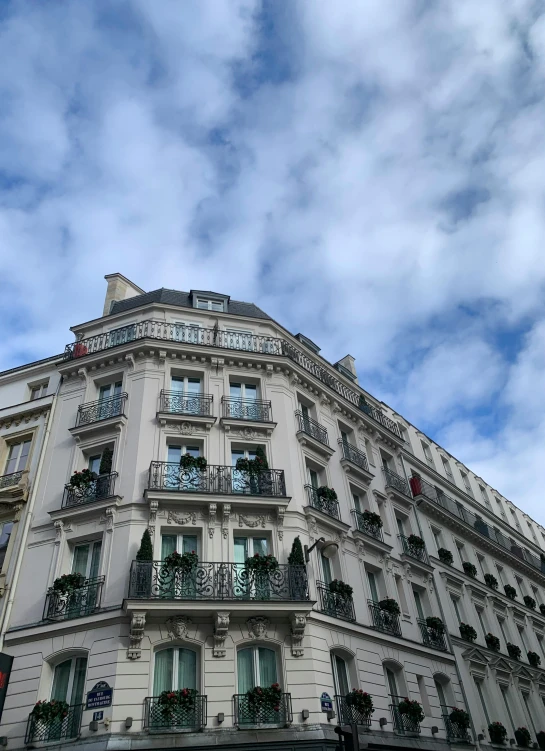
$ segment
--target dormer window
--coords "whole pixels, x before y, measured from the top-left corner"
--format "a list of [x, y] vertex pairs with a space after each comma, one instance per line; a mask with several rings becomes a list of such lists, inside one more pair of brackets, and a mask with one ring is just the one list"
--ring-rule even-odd
[[204, 298], [198, 296], [196, 303], [196, 307], [199, 309], [208, 310], [218, 312], [225, 312], [224, 301]]

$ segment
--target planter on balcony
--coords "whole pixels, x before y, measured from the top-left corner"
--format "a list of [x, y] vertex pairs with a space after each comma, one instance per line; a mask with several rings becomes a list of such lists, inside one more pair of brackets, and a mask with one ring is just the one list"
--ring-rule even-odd
[[246, 559], [245, 564], [248, 570], [258, 575], [267, 575], [273, 573], [278, 570], [279, 564], [276, 558], [272, 555], [261, 555], [257, 553], [253, 556]]
[[496, 590], [498, 589], [498, 581], [492, 574], [486, 573], [484, 576], [484, 580], [487, 585], [493, 589]]
[[368, 510], [364, 510], [361, 514], [362, 521], [371, 528], [375, 528], [377, 531], [383, 527], [383, 523], [381, 518], [379, 514]]
[[488, 729], [489, 734], [491, 742], [496, 743], [503, 744], [507, 736], [507, 731], [503, 724], [496, 721], [489, 724]]
[[339, 500], [335, 490], [326, 486], [321, 486], [316, 489], [316, 494], [319, 498], [324, 500], [333, 502]]
[[85, 577], [79, 573], [72, 573], [70, 574], [65, 574], [54, 580], [52, 588], [54, 592], [61, 595], [65, 595], [82, 587], [85, 581]]
[[516, 645], [508, 642], [507, 645], [507, 650], [510, 657], [514, 659], [519, 660], [519, 659], [521, 655], [521, 648]]
[[539, 609], [542, 615], [545, 615], [545, 604], [541, 603], [539, 606]]
[[182, 470], [189, 471], [193, 470], [202, 471], [206, 470], [207, 465], [207, 461], [205, 457], [199, 456], [193, 456], [187, 452], [186, 454], [182, 455], [180, 459], [180, 467]]
[[438, 556], [441, 561], [442, 562], [448, 565], [452, 565], [453, 561], [453, 556], [452, 552], [444, 548], [440, 548], [438, 551]]
[[444, 635], [445, 629], [443, 622], [440, 618], [436, 617], [426, 617], [426, 626], [438, 635]]
[[335, 579], [329, 583], [329, 591], [333, 593], [347, 598], [352, 597], [353, 591], [352, 587], [341, 580]]
[[533, 651], [529, 651], [527, 654], [528, 661], [531, 666], [535, 667], [539, 667], [541, 663], [541, 659], [539, 655]]
[[405, 715], [414, 723], [418, 724], [424, 720], [425, 715], [421, 705], [417, 700], [411, 700], [408, 698], [404, 698], [398, 705], [398, 710], [401, 715]]
[[392, 598], [385, 598], [378, 603], [380, 610], [388, 613], [392, 615], [399, 615], [401, 611], [398, 603]]
[[517, 594], [516, 589], [512, 586], [508, 584], [504, 586], [504, 591], [507, 597], [513, 600], [516, 599]]
[[409, 549], [414, 550], [416, 554], [420, 554], [425, 548], [425, 543], [423, 539], [419, 536], [414, 534], [412, 534], [407, 537], [407, 542]]
[[536, 608], [536, 600], [530, 596], [526, 594], [523, 598], [524, 604], [529, 608], [533, 610]]
[[465, 561], [464, 561], [462, 565], [463, 565], [463, 569], [465, 573], [469, 576], [473, 578], [476, 578], [477, 574], [477, 570], [475, 565], [469, 562]]
[[173, 572], [180, 572], [183, 574], [191, 573], [198, 566], [198, 555], [193, 551], [181, 554], [176, 551], [167, 556], [164, 561], [164, 566]]
[[172, 691], [165, 690], [160, 695], [157, 702], [160, 708], [160, 712], [165, 720], [170, 721], [180, 712], [190, 713], [195, 711], [196, 703], [196, 699], [198, 692], [194, 689], [184, 688]]
[[65, 701], [51, 700], [37, 703], [28, 718], [25, 742], [28, 746], [38, 743], [47, 743], [76, 738], [80, 732], [83, 704], [69, 706]]
[[529, 731], [526, 727], [519, 727], [515, 732], [515, 738], [518, 746], [524, 748], [528, 748], [532, 742], [531, 735]]
[[86, 468], [80, 471], [75, 471], [71, 477], [69, 481], [69, 485], [73, 488], [81, 490], [86, 488], [91, 485], [91, 483], [97, 479], [98, 475]]
[[75, 358], [83, 356], [87, 354], [88, 353], [88, 349], [86, 345], [80, 343], [76, 343], [74, 346], [73, 351], [73, 357]]
[[477, 638], [477, 633], [475, 629], [470, 625], [461, 622], [459, 626], [461, 638], [467, 641], [474, 642]]
[[500, 642], [499, 638], [494, 635], [488, 632], [485, 637], [486, 644], [488, 648], [494, 651], [499, 651], [500, 647]]
[[352, 707], [365, 718], [370, 718], [374, 711], [374, 707], [372, 697], [370, 694], [360, 689], [353, 689], [345, 696], [346, 704], [350, 707]]
[[468, 712], [462, 709], [455, 708], [450, 712], [449, 717], [450, 721], [454, 724], [461, 730], [468, 730], [470, 726], [470, 716]]

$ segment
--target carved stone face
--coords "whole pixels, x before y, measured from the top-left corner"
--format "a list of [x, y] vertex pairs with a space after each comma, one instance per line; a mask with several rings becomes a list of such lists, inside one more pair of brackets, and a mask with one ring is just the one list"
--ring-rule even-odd
[[249, 635], [258, 638], [262, 638], [267, 636], [267, 632], [270, 625], [269, 619], [261, 616], [256, 616], [258, 617], [250, 618], [247, 622]]
[[188, 628], [191, 622], [189, 618], [182, 616], [174, 616], [166, 620], [166, 623], [168, 633], [171, 638], [184, 639], [187, 634]]

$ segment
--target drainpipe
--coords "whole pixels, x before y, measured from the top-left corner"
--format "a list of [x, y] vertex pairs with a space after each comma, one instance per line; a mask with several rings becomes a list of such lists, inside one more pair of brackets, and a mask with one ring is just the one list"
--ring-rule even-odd
[[29, 531], [32, 515], [34, 505], [44, 462], [46, 449], [58, 396], [63, 379], [61, 375], [57, 389], [52, 401], [51, 409], [47, 418], [40, 457], [36, 474], [32, 487], [30, 497], [26, 505], [23, 532], [17, 556], [16, 565], [9, 591], [9, 598], [3, 613], [0, 629], [0, 652], [3, 647], [6, 628], [8, 624], [12, 609], [19, 576]]
[[[453, 647], [448, 629], [444, 629], [449, 648], [455, 659], [454, 664], [457, 675], [458, 681], [466, 709], [469, 710], [469, 704]], [[432, 572], [432, 579], [436, 594], [436, 600], [438, 604], [442, 621], [446, 624], [446, 621], [441, 599], [437, 594], [437, 587], [434, 573]], [[471, 712], [469, 712], [471, 728], [473, 733], [474, 741], [477, 748], [481, 748]], [[416, 504], [415, 502], [414, 511], [417, 524], [421, 537], [423, 536]], [[404, 461], [401, 455], [401, 462], [405, 479], [409, 486], [409, 480]]]

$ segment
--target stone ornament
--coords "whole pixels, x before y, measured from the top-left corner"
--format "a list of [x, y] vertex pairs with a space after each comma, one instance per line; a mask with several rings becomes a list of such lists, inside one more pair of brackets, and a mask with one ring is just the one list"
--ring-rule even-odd
[[165, 622], [168, 634], [171, 639], [185, 639], [187, 635], [188, 629], [192, 622], [192, 621], [189, 617], [181, 615], [169, 617]]
[[213, 656], [219, 658], [225, 657], [226, 652], [225, 645], [225, 641], [228, 634], [230, 612], [217, 612], [214, 617], [214, 637]]
[[128, 659], [134, 660], [141, 658], [141, 643], [144, 635], [146, 616], [146, 612], [133, 612], [132, 614], [129, 637], [129, 648], [127, 654]]
[[248, 629], [248, 634], [250, 638], [267, 638], [268, 633], [267, 632], [271, 625], [269, 619], [263, 616], [256, 616], [250, 618], [246, 621]]
[[305, 613], [290, 613], [291, 639], [291, 652], [293, 657], [300, 657], [304, 655], [303, 641], [307, 619]]

